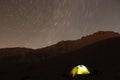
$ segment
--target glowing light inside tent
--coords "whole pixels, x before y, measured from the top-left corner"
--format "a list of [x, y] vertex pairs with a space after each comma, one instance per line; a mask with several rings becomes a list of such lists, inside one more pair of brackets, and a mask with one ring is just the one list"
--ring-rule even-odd
[[74, 67], [71, 72], [72, 76], [74, 77], [76, 75], [85, 75], [90, 74], [90, 72], [87, 68], [87, 67], [83, 65], [79, 65], [75, 67]]

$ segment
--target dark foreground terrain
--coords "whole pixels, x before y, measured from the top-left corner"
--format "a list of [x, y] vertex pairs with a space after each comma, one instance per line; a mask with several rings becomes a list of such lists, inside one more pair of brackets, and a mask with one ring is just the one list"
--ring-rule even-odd
[[[40, 67], [38, 68], [42, 68], [40, 70], [42, 69], [42, 71], [40, 71], [40, 75], [39, 78], [43, 80], [69, 80], [68, 77], [70, 77], [64, 74], [69, 74], [69, 72], [72, 68], [73, 67], [79, 64], [83, 64], [87, 66], [90, 70], [90, 71], [94, 73], [91, 77], [96, 80], [120, 80], [120, 48], [120, 36], [119, 38], [115, 38], [104, 40], [88, 46], [80, 49], [76, 51], [74, 51], [70, 53], [61, 55], [62, 56], [58, 56], [50, 60], [46, 61], [47, 62]], [[78, 77], [77, 80], [81, 80], [82, 76], [80, 77]], [[86, 79], [88, 80], [89, 76], [85, 76], [85, 80]]]
[[[40, 54], [35, 54], [36, 51], [31, 49], [24, 49], [24, 52], [30, 53], [28, 54], [23, 55], [19, 54], [11, 54], [8, 50], [7, 54], [0, 54], [0, 80], [83, 80], [81, 79], [90, 80], [120, 80], [120, 37], [115, 37], [117, 38], [112, 38], [99, 41], [90, 45], [83, 47], [74, 51], [69, 52], [64, 54], [58, 55], [56, 57], [52, 57], [45, 59], [39, 59]], [[78, 64], [82, 64], [88, 67], [88, 68], [92, 74], [88, 76], [77, 76], [73, 79], [69, 74], [70, 70], [75, 66], [80, 65]], [[15, 52], [22, 51], [19, 49], [15, 51], [14, 50], [10, 50], [15, 53]], [[4, 52], [4, 50], [0, 50], [2, 52]], [[59, 54], [59, 49], [58, 52]], [[22, 54], [24, 54], [23, 52]], [[45, 54], [44, 56], [46, 56]], [[42, 61], [43, 60], [45, 61]]]

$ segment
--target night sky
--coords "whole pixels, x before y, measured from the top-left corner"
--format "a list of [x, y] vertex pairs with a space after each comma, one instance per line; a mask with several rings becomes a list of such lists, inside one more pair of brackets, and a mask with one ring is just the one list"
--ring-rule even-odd
[[72, 40], [79, 39], [83, 36], [93, 33], [100, 30], [107, 30], [111, 31], [120, 32], [120, 0], [0, 0], [0, 48], [11, 47], [19, 47], [38, 48], [44, 47], [46, 46], [57, 43], [58, 41], [65, 40]]

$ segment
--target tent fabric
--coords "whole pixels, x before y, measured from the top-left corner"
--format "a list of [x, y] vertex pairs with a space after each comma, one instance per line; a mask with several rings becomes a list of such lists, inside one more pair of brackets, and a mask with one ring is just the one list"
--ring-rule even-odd
[[83, 65], [79, 65], [75, 67], [71, 70], [72, 77], [74, 77], [76, 75], [85, 75], [90, 74], [90, 72], [87, 68], [87, 67]]

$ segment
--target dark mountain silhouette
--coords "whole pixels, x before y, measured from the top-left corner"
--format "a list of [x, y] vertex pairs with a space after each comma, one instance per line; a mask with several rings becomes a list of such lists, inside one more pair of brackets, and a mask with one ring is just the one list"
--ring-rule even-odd
[[116, 32], [108, 31], [99, 31], [95, 33], [81, 38], [82, 39], [74, 40], [61, 41], [56, 44], [54, 44], [54, 45], [39, 49], [36, 50], [36, 53], [42, 53], [40, 54], [45, 53], [43, 54], [49, 57], [50, 55], [54, 56], [53, 55], [65, 54], [63, 53], [74, 51], [81, 48], [86, 46], [89, 45], [94, 44], [92, 43], [99, 42], [101, 40], [103, 40], [116, 37], [120, 37], [120, 34]]
[[[11, 57], [11, 59], [9, 61], [13, 62], [17, 60], [17, 61], [21, 62], [22, 61], [26, 62], [27, 60], [27, 62], [36, 61], [38, 62], [43, 60], [49, 57], [53, 57], [54, 56], [59, 55], [73, 51], [77, 50], [88, 45], [91, 45], [92, 44], [100, 41], [103, 40], [116, 37], [120, 37], [120, 34], [116, 32], [108, 31], [99, 31], [95, 33], [82, 38], [77, 40], [73, 40], [61, 41], [55, 44], [44, 48], [36, 49], [25, 48], [23, 47], [24, 48], [19, 47], [13, 48], [4, 48], [0, 49], [0, 59], [2, 61], [1, 59], [5, 59], [6, 58]], [[15, 58], [16, 60], [13, 59]]]
[[[63, 41], [56, 44], [42, 49], [38, 49], [34, 50], [35, 49], [21, 48], [10, 48], [0, 49], [0, 79], [3, 80], [73, 80], [70, 76], [69, 73], [71, 69], [75, 66], [79, 64], [83, 64], [87, 66], [93, 74], [92, 76], [82, 76], [76, 77], [76, 79], [75, 80], [79, 80], [84, 79], [89, 80], [89, 78], [99, 80], [119, 80], [120, 78], [120, 63], [119, 65], [120, 57], [120, 38], [118, 33], [110, 32], [104, 32], [100, 31], [92, 35], [90, 35], [79, 40], [71, 41]], [[52, 58], [47, 58], [47, 57], [51, 57]], [[53, 57], [50, 56], [55, 56]]]
[[[77, 65], [82, 64], [86, 65], [90, 70], [92, 73], [97, 72], [90, 77], [96, 80], [119, 80], [120, 78], [120, 62], [119, 64], [120, 58], [120, 37], [118, 38], [113, 38], [105, 40], [103, 40], [99, 42], [93, 44], [77, 50], [69, 53], [68, 54], [64, 54], [53, 58], [51, 60], [47, 60], [45, 64], [42, 65], [42, 70], [46, 73], [40, 74], [43, 76], [39, 77], [44, 80], [49, 80], [47, 79], [54, 80], [69, 80], [68, 78], [70, 77], [66, 76], [62, 76], [65, 74], [69, 74], [69, 72], [73, 67]], [[81, 78], [86, 78], [84, 79], [89, 80], [88, 77], [89, 76], [84, 77], [80, 76], [82, 77], [76, 77], [78, 78], [74, 80], [81, 80]], [[72, 78], [71, 80], [73, 80]]]
[[28, 48], [15, 47], [17, 48], [1, 48], [0, 50], [0, 54], [10, 54], [15, 55], [28, 53], [35, 50]]

